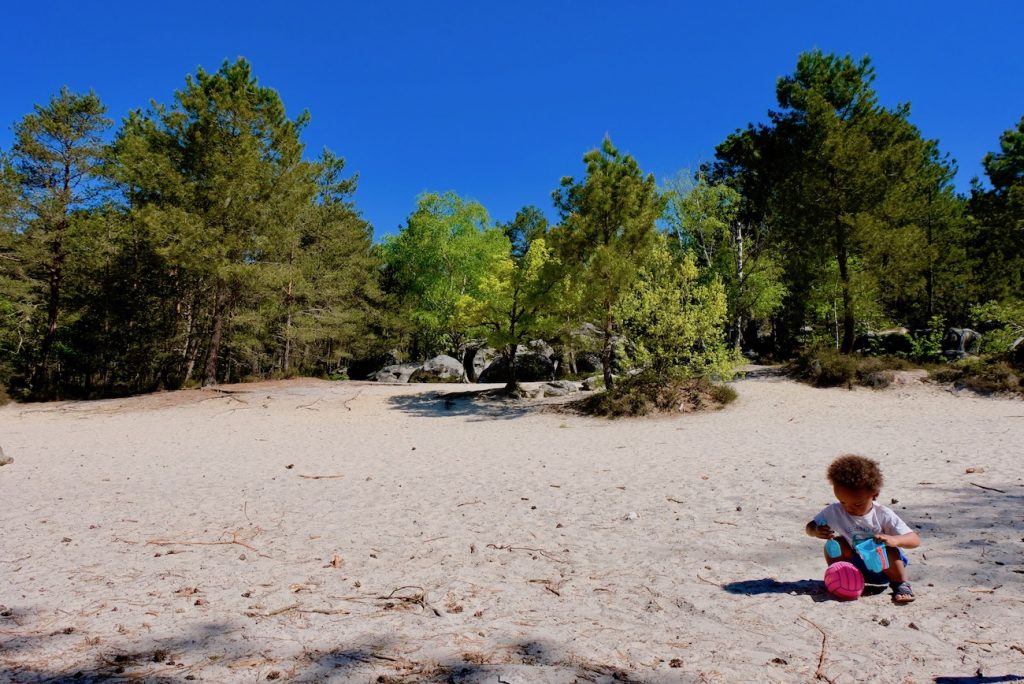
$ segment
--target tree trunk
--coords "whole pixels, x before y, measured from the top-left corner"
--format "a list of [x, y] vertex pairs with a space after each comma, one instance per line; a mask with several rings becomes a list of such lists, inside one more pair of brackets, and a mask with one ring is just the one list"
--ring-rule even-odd
[[217, 369], [223, 330], [224, 306], [226, 298], [226, 284], [218, 279], [213, 318], [213, 326], [204, 375], [203, 386], [215, 385], [217, 381]]
[[289, 373], [290, 367], [291, 341], [292, 311], [293, 293], [292, 291], [293, 285], [290, 279], [287, 286], [286, 299], [286, 310], [287, 312], [285, 326], [285, 341], [283, 365], [283, 371], [286, 376]]
[[603, 328], [604, 334], [601, 355], [602, 368], [604, 381], [606, 390], [610, 391], [613, 387], [614, 381], [612, 374], [612, 340], [613, 334], [610, 313], [611, 305], [606, 301], [606, 315]]
[[47, 329], [41, 347], [41, 357], [38, 371], [45, 384], [48, 383], [50, 357], [56, 334], [60, 303], [60, 292], [62, 280], [62, 268], [63, 256], [59, 254], [60, 246], [59, 240], [54, 247], [54, 255], [49, 274], [49, 286], [47, 312]]
[[[734, 233], [737, 252], [736, 264], [737, 268], [737, 285], [742, 290], [745, 274], [743, 223], [736, 222]], [[734, 322], [735, 330], [734, 348], [737, 352], [741, 350], [743, 334], [743, 318], [740, 312], [736, 310]]]
[[840, 349], [840, 354], [850, 354], [853, 350], [855, 327], [855, 317], [847, 255], [845, 249], [840, 249], [838, 255], [838, 263], [842, 289], [843, 309], [843, 331]]
[[518, 383], [516, 378], [517, 372], [516, 362], [517, 358], [517, 345], [513, 343], [506, 346], [503, 351], [506, 361], [508, 372], [505, 390], [510, 393], [516, 389]]

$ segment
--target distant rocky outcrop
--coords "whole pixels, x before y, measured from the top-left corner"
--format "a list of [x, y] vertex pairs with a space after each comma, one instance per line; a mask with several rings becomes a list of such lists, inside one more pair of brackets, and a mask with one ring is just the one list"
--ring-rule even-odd
[[466, 374], [463, 365], [459, 360], [447, 355], [440, 355], [427, 361], [413, 372], [407, 382], [434, 383], [457, 383], [466, 381]]
[[[551, 357], [554, 353], [552, 348], [545, 344], [532, 346], [521, 345], [517, 348], [516, 367], [516, 380], [522, 382], [528, 382], [552, 380], [555, 374], [556, 366]], [[491, 383], [508, 382], [508, 364], [504, 356], [499, 355], [479, 374], [478, 382], [485, 383]]]
[[854, 351], [863, 354], [881, 354], [890, 355], [902, 353], [907, 354], [912, 352], [913, 346], [910, 331], [906, 328], [901, 327], [882, 331], [870, 331], [857, 336], [854, 342]]
[[419, 364], [408, 364], [395, 364], [387, 366], [374, 373], [369, 375], [367, 379], [379, 382], [398, 383], [408, 383], [413, 373], [420, 368]]
[[387, 352], [367, 358], [353, 360], [348, 364], [347, 371], [348, 378], [354, 380], [360, 380], [373, 379], [371, 376], [375, 375], [380, 369], [400, 365], [402, 361], [401, 354], [396, 350], [391, 350]]

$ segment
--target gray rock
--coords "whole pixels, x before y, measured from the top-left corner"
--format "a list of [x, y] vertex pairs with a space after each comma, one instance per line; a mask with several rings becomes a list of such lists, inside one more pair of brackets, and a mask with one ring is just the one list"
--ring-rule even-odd
[[482, 343], [464, 345], [460, 350], [463, 361], [463, 366], [467, 381], [475, 383], [479, 382], [479, 378], [484, 369], [493, 362], [498, 353], [494, 348], [487, 346]]
[[912, 340], [910, 331], [905, 326], [893, 329], [878, 331], [871, 331], [858, 335], [854, 342], [854, 351], [860, 353], [869, 355], [874, 354], [906, 354], [912, 351]]
[[[528, 343], [527, 348], [528, 352], [542, 356], [549, 359], [556, 353], [552, 346], [543, 340], [533, 340]], [[520, 345], [519, 349], [522, 350], [522, 346]]]
[[394, 364], [383, 368], [375, 373], [370, 375], [368, 379], [379, 382], [396, 383], [408, 383], [412, 375], [420, 366], [416, 364]]
[[466, 374], [462, 363], [453, 357], [445, 355], [440, 355], [427, 361], [410, 375], [409, 382], [422, 382], [431, 383], [442, 382], [457, 383], [466, 381]]
[[978, 354], [982, 337], [980, 333], [971, 329], [963, 328], [947, 328], [942, 341], [942, 355], [948, 360], [962, 359], [971, 354]]
[[565, 396], [579, 391], [577, 384], [570, 381], [561, 380], [547, 383], [541, 385], [544, 396], [549, 397], [554, 397]]
[[581, 383], [581, 389], [585, 391], [593, 391], [602, 386], [603, 384], [603, 375], [594, 375], [584, 379]]
[[8, 465], [14, 462], [14, 459], [5, 455], [1, 447], [0, 450], [0, 466]]
[[[516, 369], [517, 381], [524, 382], [544, 381], [551, 380], [554, 375], [555, 367], [550, 358], [530, 352], [524, 352], [525, 348], [520, 346], [516, 361]], [[508, 382], [508, 369], [507, 364], [503, 356], [499, 356], [480, 373], [479, 382], [484, 383]]]

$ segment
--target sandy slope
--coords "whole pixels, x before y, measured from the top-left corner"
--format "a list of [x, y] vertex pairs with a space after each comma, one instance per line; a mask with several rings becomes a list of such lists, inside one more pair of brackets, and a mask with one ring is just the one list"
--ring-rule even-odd
[[[913, 384], [881, 392], [813, 389], [780, 378], [764, 377], [738, 381], [739, 400], [722, 412], [665, 419], [608, 422], [520, 407], [429, 399], [424, 393], [463, 388], [299, 381], [227, 387], [100, 402], [9, 406], [0, 409], [0, 445], [16, 462], [0, 469], [0, 681], [23, 682], [75, 676], [85, 682], [111, 675], [160, 681], [549, 682], [747, 682], [811, 680], [921, 682], [976, 675], [1024, 677], [1024, 402], [953, 395], [936, 387]], [[820, 543], [803, 535], [802, 526], [831, 496], [822, 472], [831, 457], [850, 450], [880, 459], [888, 480], [881, 496], [922, 533], [923, 546], [909, 555], [918, 602], [899, 608], [885, 594], [842, 604], [822, 594]]]

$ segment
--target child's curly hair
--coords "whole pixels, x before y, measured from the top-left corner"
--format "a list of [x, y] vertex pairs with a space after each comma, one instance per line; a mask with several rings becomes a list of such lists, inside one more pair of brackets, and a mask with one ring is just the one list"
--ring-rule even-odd
[[829, 466], [827, 472], [828, 480], [835, 486], [839, 486], [850, 490], [879, 492], [883, 484], [883, 477], [877, 462], [862, 456], [847, 454], [835, 459]]

